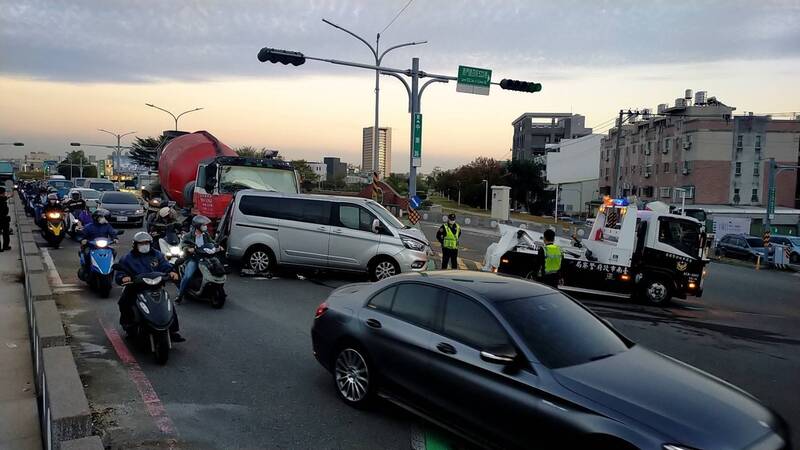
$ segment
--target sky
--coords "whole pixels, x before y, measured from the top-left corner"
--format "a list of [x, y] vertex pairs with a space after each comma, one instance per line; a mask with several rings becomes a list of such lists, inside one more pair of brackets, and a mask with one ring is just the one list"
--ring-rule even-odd
[[[320, 21], [323, 17], [373, 41], [381, 31], [381, 48], [405, 42], [427, 40], [427, 44], [394, 50], [383, 59], [383, 66], [409, 69], [412, 57], [419, 57], [422, 71], [456, 76], [459, 64], [492, 69], [492, 81], [508, 78], [540, 82], [544, 90], [535, 94], [505, 91], [493, 85], [489, 96], [457, 93], [455, 83], [430, 85], [423, 97], [423, 171], [459, 166], [479, 156], [509, 159], [513, 132], [511, 122], [524, 112], [572, 112], [586, 115], [588, 125], [604, 131], [620, 108], [655, 108], [658, 103], [671, 103], [687, 89], [702, 90], [738, 110], [760, 113], [800, 111], [800, 91], [797, 87], [800, 59], [800, 1], [678, 0], [661, 1], [407, 0], [210, 0], [206, 1], [106, 0], [0, 0], [0, 142], [23, 141], [26, 147], [0, 146], [0, 157], [20, 157], [31, 150], [63, 155], [70, 143], [113, 144], [117, 141], [97, 128], [152, 137], [175, 125], [167, 114], [144, 105], [149, 102], [177, 113], [200, 106], [204, 108], [180, 119], [181, 130], [207, 130], [232, 147], [247, 145], [277, 149], [288, 159], [320, 160], [325, 156], [340, 156], [347, 162], [359, 163], [363, 127], [372, 125], [374, 110], [374, 71], [310, 61], [299, 67], [259, 62], [256, 57], [262, 46], [293, 50], [318, 57], [374, 64], [370, 50], [358, 40]], [[394, 172], [408, 171], [409, 115], [405, 88], [393, 77], [381, 77], [381, 126], [393, 127], [392, 167]], [[105, 151], [86, 147], [88, 153], [103, 156]]]

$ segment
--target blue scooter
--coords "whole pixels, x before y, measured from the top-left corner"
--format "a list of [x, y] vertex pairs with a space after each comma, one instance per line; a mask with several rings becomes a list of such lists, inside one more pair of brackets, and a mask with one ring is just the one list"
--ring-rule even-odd
[[[114, 272], [113, 267], [116, 254], [115, 250], [111, 247], [112, 241], [107, 238], [97, 238], [86, 243], [89, 248], [88, 256], [91, 264], [87, 264], [85, 252], [79, 250], [80, 266], [78, 270], [78, 278], [85, 282], [103, 298], [108, 298], [112, 287]], [[123, 231], [119, 231], [118, 235], [123, 234]]]

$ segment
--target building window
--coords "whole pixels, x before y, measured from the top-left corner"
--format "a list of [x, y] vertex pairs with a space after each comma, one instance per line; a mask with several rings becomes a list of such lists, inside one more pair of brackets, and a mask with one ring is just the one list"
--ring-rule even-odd
[[632, 175], [635, 174], [636, 168], [635, 164], [634, 166], [633, 164], [631, 167], [631, 173]]
[[735, 176], [741, 176], [741, 162], [736, 162], [735, 165]]
[[758, 188], [754, 188], [752, 189], [751, 198], [751, 202], [758, 202]]
[[671, 140], [670, 138], [666, 138], [665, 140], [664, 147], [664, 152], [665, 154], [668, 153], [671, 147]]
[[685, 198], [690, 199], [694, 198], [695, 192], [695, 187], [693, 186], [683, 186], [683, 189], [685, 189]]
[[756, 135], [755, 138], [755, 147], [756, 151], [760, 151], [761, 146], [762, 136], [760, 135]]
[[733, 201], [736, 205], [737, 204], [740, 202], [740, 194], [739, 196], [740, 189], [738, 188], [734, 188], [734, 192]]
[[661, 187], [659, 190], [659, 196], [662, 198], [668, 198], [670, 197], [671, 189], [670, 187]]
[[689, 173], [690, 171], [690, 161], [686, 160], [684, 161], [683, 162], [683, 174], [685, 175]]
[[669, 162], [665, 162], [664, 164], [663, 173], [669, 173], [670, 171], [670, 164]]
[[753, 170], [753, 176], [758, 177], [760, 174], [760, 163], [759, 161], [755, 161], [754, 163]]
[[737, 150], [741, 150], [743, 146], [743, 138], [744, 136], [740, 134], [741, 135], [737, 135], [737, 144], [736, 146]]
[[606, 167], [606, 171], [605, 175], [608, 176], [609, 176], [609, 174], [610, 168], [608, 167]]

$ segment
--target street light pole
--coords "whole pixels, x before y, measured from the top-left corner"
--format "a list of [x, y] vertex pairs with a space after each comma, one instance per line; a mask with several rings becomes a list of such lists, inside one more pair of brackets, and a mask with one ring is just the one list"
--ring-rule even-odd
[[174, 119], [175, 125], [175, 131], [178, 131], [178, 119], [182, 116], [189, 113], [197, 111], [204, 109], [201, 107], [196, 108], [185, 111], [177, 115], [177, 116], [171, 112], [165, 109], [150, 103], [146, 103], [145, 105], [165, 112], [170, 115]]
[[[375, 69], [375, 104], [373, 134], [372, 157], [372, 169], [373, 173], [378, 173], [379, 178], [383, 176], [379, 171], [380, 167], [379, 162], [379, 109], [380, 87], [380, 69]], [[384, 56], [391, 51], [403, 47], [417, 45], [427, 43], [427, 41], [417, 41], [405, 43], [393, 46], [380, 53], [379, 52], [380, 33], [377, 33], [374, 47], [364, 39], [353, 32], [331, 22], [326, 19], [322, 19], [323, 22], [348, 34], [354, 37], [366, 45], [372, 53], [375, 59], [375, 66], [380, 66]]]
[[485, 183], [485, 200], [484, 209], [488, 211], [488, 187], [489, 187], [487, 178], [481, 181]]
[[136, 131], [133, 131], [122, 134], [117, 133], [113, 132], [103, 129], [98, 129], [98, 131], [104, 132], [113, 136], [116, 137], [117, 142], [113, 160], [114, 170], [119, 170], [120, 161], [119, 161], [121, 154], [121, 139], [122, 137], [136, 133]]

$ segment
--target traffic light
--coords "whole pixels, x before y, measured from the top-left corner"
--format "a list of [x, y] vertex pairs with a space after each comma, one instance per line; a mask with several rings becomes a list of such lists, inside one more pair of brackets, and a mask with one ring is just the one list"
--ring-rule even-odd
[[502, 89], [509, 90], [534, 93], [532, 92], [538, 92], [542, 90], [542, 85], [539, 83], [522, 81], [518, 80], [504, 79], [500, 81], [500, 86]]
[[290, 64], [297, 66], [304, 64], [306, 60], [304, 55], [302, 53], [265, 47], [261, 49], [258, 55], [259, 61], [263, 62], [280, 63], [285, 65]]

